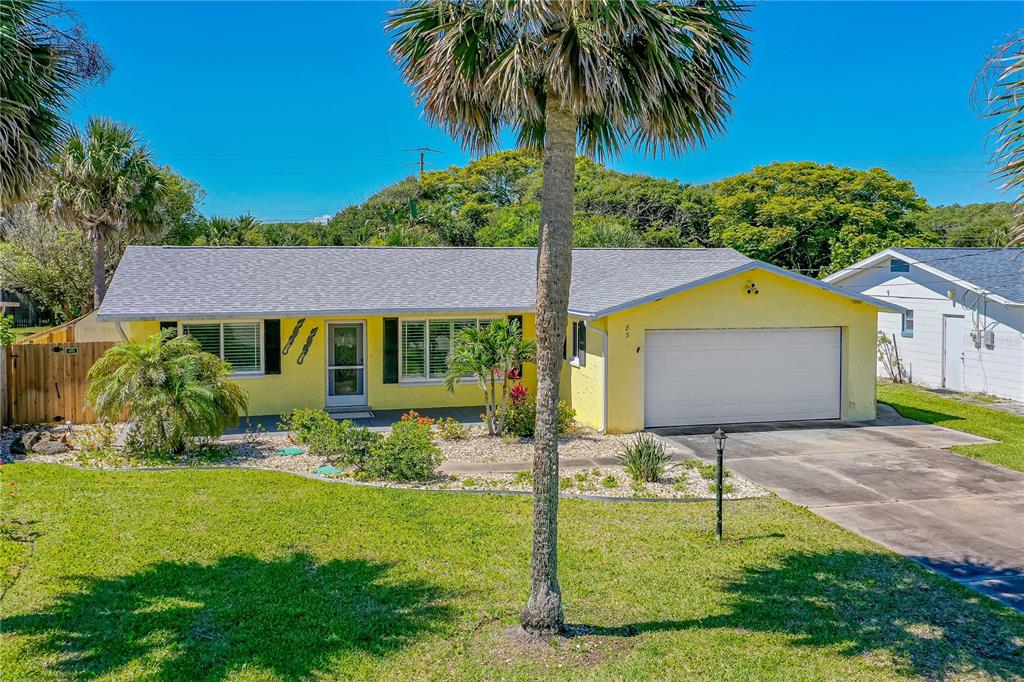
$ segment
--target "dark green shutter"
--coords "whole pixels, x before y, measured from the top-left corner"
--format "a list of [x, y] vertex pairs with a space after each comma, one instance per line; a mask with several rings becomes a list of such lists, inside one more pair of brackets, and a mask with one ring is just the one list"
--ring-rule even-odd
[[[520, 339], [524, 335], [523, 322], [523, 315], [509, 315], [507, 319], [511, 325], [512, 322], [518, 322], [520, 333]], [[521, 379], [523, 375], [523, 365], [519, 365], [515, 369]]]
[[268, 375], [281, 373], [281, 321], [278, 319], [269, 319], [264, 321], [263, 327], [264, 335], [263, 343], [264, 353], [264, 372]]
[[587, 333], [586, 324], [583, 320], [576, 323], [577, 327], [577, 334], [578, 362], [582, 367], [586, 362], [586, 339]]
[[398, 359], [399, 343], [399, 327], [397, 318], [384, 318], [383, 323], [383, 383], [388, 384], [398, 383], [399, 373]]
[[178, 325], [176, 321], [159, 321], [159, 328], [162, 335], [168, 329], [173, 329], [175, 332], [174, 336], [177, 336], [177, 331]]

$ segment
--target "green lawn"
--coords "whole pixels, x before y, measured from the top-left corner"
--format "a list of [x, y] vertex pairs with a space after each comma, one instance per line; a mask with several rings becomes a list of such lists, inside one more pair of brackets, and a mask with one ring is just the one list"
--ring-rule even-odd
[[52, 326], [39, 326], [35, 327], [18, 327], [11, 329], [14, 333], [16, 341], [26, 337], [52, 328]]
[[1000, 411], [945, 398], [918, 387], [904, 384], [880, 383], [878, 387], [878, 400], [892, 406], [903, 416], [920, 421], [939, 425], [1000, 441], [996, 444], [958, 446], [951, 448], [954, 452], [987, 461], [1024, 472], [1024, 417]]
[[713, 540], [713, 504], [563, 502], [561, 517], [561, 576], [568, 622], [592, 629], [547, 651], [524, 649], [506, 637], [526, 597], [531, 509], [528, 497], [431, 493], [329, 484], [285, 474], [252, 471], [94, 472], [44, 465], [19, 464], [2, 466], [4, 589], [0, 665], [5, 681], [59, 679], [292, 679], [297, 678], [584, 679], [844, 680], [973, 677], [1015, 680], [1024, 670], [1024, 617], [783, 501], [771, 498], [727, 504], [726, 544]]

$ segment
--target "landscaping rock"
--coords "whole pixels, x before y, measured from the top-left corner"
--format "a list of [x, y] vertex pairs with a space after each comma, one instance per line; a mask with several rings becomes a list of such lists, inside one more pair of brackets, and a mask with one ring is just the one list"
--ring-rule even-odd
[[36, 442], [31, 449], [33, 453], [45, 455], [55, 455], [64, 453], [70, 451], [69, 446], [60, 440], [49, 438]]
[[[15, 443], [20, 443], [23, 448], [22, 452], [31, 451], [34, 446], [40, 441], [47, 437], [46, 432], [28, 431], [22, 435], [19, 441]], [[12, 451], [14, 450], [14, 446], [12, 444]]]

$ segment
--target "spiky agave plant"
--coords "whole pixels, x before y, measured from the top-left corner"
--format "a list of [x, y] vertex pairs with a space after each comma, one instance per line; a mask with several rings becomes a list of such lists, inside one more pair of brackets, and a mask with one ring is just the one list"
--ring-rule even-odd
[[1014, 223], [1011, 235], [1011, 244], [1024, 244], [1024, 30], [1020, 30], [991, 55], [977, 76], [971, 93], [973, 102], [982, 109], [982, 116], [996, 120], [990, 132], [995, 141], [993, 159], [998, 166], [995, 173], [1002, 190], [1014, 193], [1013, 200], [1016, 206]]
[[477, 153], [494, 148], [503, 127], [514, 128], [520, 145], [544, 149], [537, 279], [537, 404], [534, 469], [534, 525], [530, 597], [521, 619], [525, 632], [539, 636], [558, 632], [563, 622], [557, 567], [558, 436], [557, 423], [561, 351], [566, 331], [571, 262], [575, 159], [578, 143], [585, 153], [599, 159], [631, 146], [650, 153], [681, 152], [704, 143], [710, 135], [722, 129], [730, 112], [730, 90], [738, 73], [737, 63], [748, 59], [748, 42], [738, 16], [743, 9], [731, 1], [611, 0], [413, 0], [394, 12], [386, 28], [396, 36], [390, 50], [430, 121], [440, 124], [469, 149]]
[[230, 364], [211, 354], [201, 351], [199, 344], [189, 336], [169, 337], [167, 333], [157, 333], [142, 342], [128, 341], [110, 348], [90, 369], [86, 401], [98, 415], [117, 418], [126, 411], [132, 426], [134, 439], [148, 450], [179, 455], [185, 452], [193, 438], [201, 436], [219, 436], [227, 428], [236, 424], [241, 414], [246, 412], [248, 404], [246, 393], [238, 384], [228, 378], [231, 372]]

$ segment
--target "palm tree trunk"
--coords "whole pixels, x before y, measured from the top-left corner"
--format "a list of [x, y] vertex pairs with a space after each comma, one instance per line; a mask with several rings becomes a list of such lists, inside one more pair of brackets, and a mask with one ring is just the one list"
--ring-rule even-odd
[[557, 633], [563, 624], [560, 586], [557, 577], [557, 516], [559, 484], [557, 414], [563, 343], [566, 331], [572, 255], [573, 204], [577, 127], [575, 116], [562, 105], [561, 99], [549, 89], [546, 107], [546, 130], [541, 201], [541, 219], [537, 266], [536, 328], [537, 332], [537, 383], [533, 475], [534, 511], [530, 597], [521, 617], [522, 628], [531, 635], [545, 636]]
[[89, 236], [91, 244], [94, 296], [94, 308], [99, 308], [105, 295], [106, 288], [105, 277], [105, 234], [103, 230], [98, 227], [94, 227], [89, 230]]

